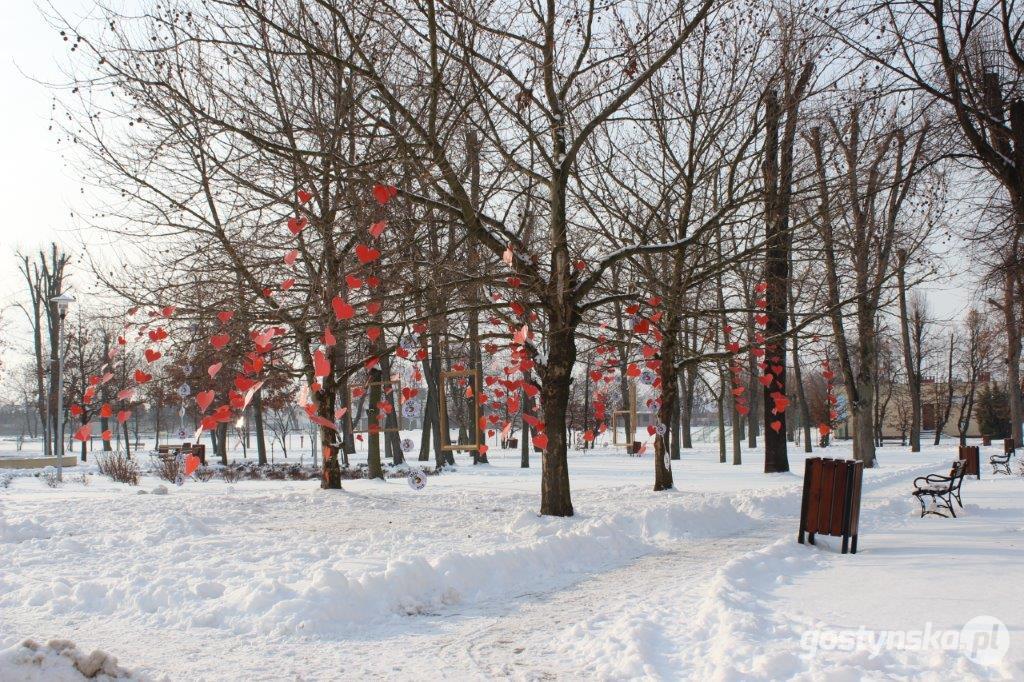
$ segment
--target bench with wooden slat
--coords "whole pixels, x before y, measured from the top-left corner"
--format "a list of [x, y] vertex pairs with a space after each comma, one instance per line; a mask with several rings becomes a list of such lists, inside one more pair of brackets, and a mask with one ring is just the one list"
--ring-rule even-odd
[[990, 463], [993, 468], [993, 474], [997, 474], [1012, 475], [1009, 464], [1011, 459], [1015, 453], [1015, 441], [1011, 438], [1004, 439], [1004, 450], [1003, 454], [997, 454], [990, 456]]
[[[958, 460], [953, 463], [949, 475], [933, 474], [916, 478], [914, 482], [915, 490], [912, 494], [921, 503], [921, 518], [928, 514], [932, 514], [948, 518], [950, 517], [940, 510], [945, 509], [955, 518], [956, 514], [953, 507], [953, 499], [963, 508], [960, 491], [967, 466], [966, 460]], [[926, 505], [926, 497], [930, 500], [931, 506]]]

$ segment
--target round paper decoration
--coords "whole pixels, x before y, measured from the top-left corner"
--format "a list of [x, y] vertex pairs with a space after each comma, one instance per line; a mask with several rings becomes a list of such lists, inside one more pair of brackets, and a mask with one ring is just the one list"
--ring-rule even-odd
[[183, 486], [185, 481], [185, 477], [183, 472], [179, 472], [175, 478], [175, 482], [176, 486]]
[[413, 440], [410, 438], [402, 438], [400, 445], [402, 451], [407, 453], [412, 451], [415, 446]]
[[420, 406], [418, 402], [412, 401], [407, 401], [402, 406], [402, 413], [405, 418], [415, 418], [419, 416], [420, 412]]
[[642, 384], [650, 386], [653, 385], [657, 378], [657, 373], [653, 370], [649, 368], [644, 368], [640, 375], [639, 380]]
[[186, 398], [191, 394], [191, 390], [189, 384], [184, 383], [180, 385], [177, 392], [181, 398]]
[[409, 475], [408, 480], [409, 486], [414, 490], [421, 490], [425, 487], [427, 480], [426, 474], [421, 471], [412, 471]]
[[667, 431], [666, 425], [662, 423], [658, 423], [655, 428], [656, 433], [660, 436], [664, 436]]

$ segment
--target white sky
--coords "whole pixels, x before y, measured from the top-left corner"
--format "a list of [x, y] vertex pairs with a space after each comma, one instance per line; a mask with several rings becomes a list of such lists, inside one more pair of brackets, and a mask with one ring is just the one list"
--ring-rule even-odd
[[[11, 305], [25, 297], [14, 254], [16, 250], [34, 251], [56, 241], [72, 252], [94, 239], [74, 232], [71, 213], [84, 197], [71, 169], [67, 167], [60, 156], [55, 134], [49, 131], [52, 96], [45, 85], [32, 80], [61, 81], [59, 65], [65, 58], [67, 47], [57, 32], [48, 27], [34, 0], [12, 0], [5, 8], [5, 19], [0, 24], [0, 89], [6, 101], [0, 108], [0, 132], [3, 142], [0, 157], [0, 206], [5, 207], [0, 223], [0, 310], [4, 310], [5, 334], [11, 346], [16, 347], [28, 341], [23, 315]], [[972, 296], [973, 278], [965, 282], [944, 274], [928, 287], [928, 299], [936, 318], [957, 320]], [[92, 0], [52, 0], [61, 12], [80, 15], [92, 8]], [[957, 255], [955, 246], [946, 263], [970, 278], [970, 265]], [[81, 288], [86, 284], [82, 273], [75, 276]], [[4, 356], [13, 360], [11, 349]]]

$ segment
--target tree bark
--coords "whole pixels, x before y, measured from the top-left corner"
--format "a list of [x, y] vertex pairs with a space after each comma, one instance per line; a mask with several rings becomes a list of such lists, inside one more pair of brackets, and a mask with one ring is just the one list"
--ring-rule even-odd
[[255, 430], [258, 460], [258, 464], [262, 466], [268, 463], [263, 415], [262, 388], [255, 392], [252, 404]]
[[1021, 331], [1016, 311], [1017, 301], [1015, 294], [1017, 290], [1017, 263], [1007, 263], [1004, 275], [1004, 292], [1003, 310], [1007, 341], [1006, 352], [1007, 376], [1007, 389], [1011, 426], [1011, 435], [1016, 445], [1022, 445], [1022, 409], [1020, 376], [1021, 344]]
[[897, 276], [900, 322], [904, 367], [906, 372], [911, 405], [910, 434], [911, 452], [920, 452], [921, 410], [921, 377], [915, 366], [919, 363], [919, 358], [915, 361], [913, 348], [911, 344], [910, 321], [907, 301], [906, 266], [908, 257], [906, 251], [902, 249], [897, 254]]
[[544, 431], [548, 441], [542, 457], [541, 514], [549, 516], [573, 516], [574, 512], [571, 498], [567, 456], [568, 447], [566, 427], [566, 417], [570, 394], [571, 376], [576, 357], [574, 329], [570, 320], [566, 319], [566, 311], [551, 311], [551, 316], [548, 336], [549, 352], [541, 389], [541, 406], [544, 417]]

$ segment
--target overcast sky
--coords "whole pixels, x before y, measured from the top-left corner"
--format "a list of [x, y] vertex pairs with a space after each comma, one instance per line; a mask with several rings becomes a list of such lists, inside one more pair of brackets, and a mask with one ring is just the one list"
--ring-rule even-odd
[[[54, 241], [72, 246], [77, 243], [69, 218], [78, 190], [72, 171], [64, 166], [57, 149], [56, 136], [48, 131], [52, 96], [45, 87], [30, 78], [55, 79], [58, 75], [56, 60], [66, 50], [59, 35], [48, 27], [32, 0], [15, 0], [5, 5], [5, 16], [0, 25], [0, 87], [5, 101], [0, 110], [0, 130], [3, 137], [3, 151], [0, 155], [0, 203], [4, 212], [0, 222], [0, 304], [5, 310], [6, 331], [13, 346], [25, 339], [21, 313], [8, 307], [24, 297], [14, 254], [17, 249], [34, 250]], [[84, 0], [57, 0], [61, 5], [86, 6]]]
[[[14, 253], [18, 249], [33, 251], [55, 241], [72, 251], [97, 239], [74, 232], [71, 211], [85, 203], [73, 170], [65, 165], [59, 152], [56, 135], [49, 131], [52, 95], [45, 86], [32, 80], [60, 81], [60, 65], [65, 58], [67, 47], [57, 32], [49, 28], [33, 0], [13, 0], [5, 5], [5, 19], [0, 25], [0, 87], [5, 101], [0, 110], [0, 132], [3, 136], [3, 152], [0, 156], [0, 204], [5, 209], [0, 224], [0, 309], [4, 310], [5, 330], [10, 346], [16, 347], [29, 341], [21, 312], [11, 308], [12, 304], [24, 298], [23, 286], [17, 271]], [[957, 277], [944, 276], [928, 288], [929, 303], [937, 317], [957, 319], [969, 300], [973, 282], [963, 280], [971, 277], [970, 266], [959, 253], [946, 260], [961, 275]], [[61, 11], [77, 16], [85, 15], [93, 4], [92, 0], [53, 0]], [[83, 275], [78, 274], [79, 286], [84, 286]]]

